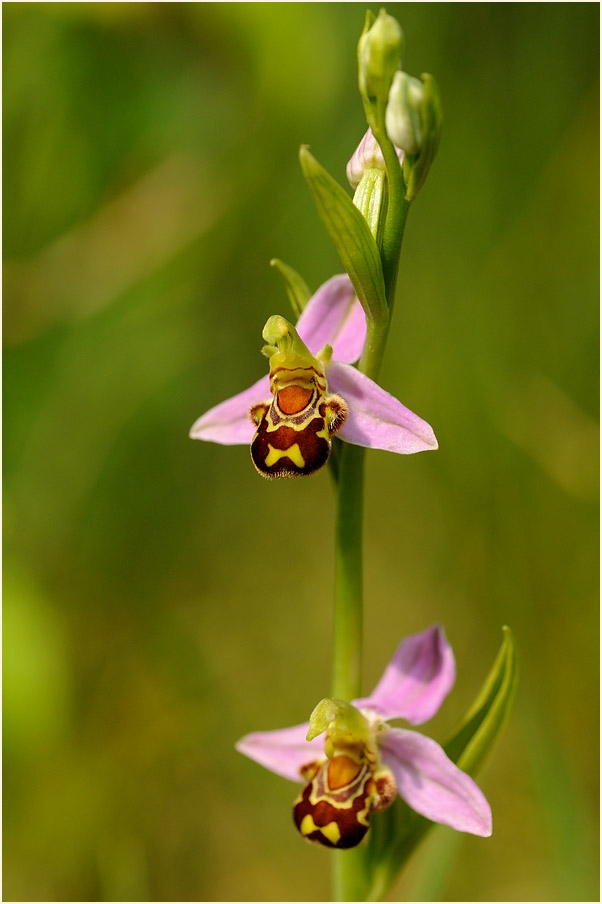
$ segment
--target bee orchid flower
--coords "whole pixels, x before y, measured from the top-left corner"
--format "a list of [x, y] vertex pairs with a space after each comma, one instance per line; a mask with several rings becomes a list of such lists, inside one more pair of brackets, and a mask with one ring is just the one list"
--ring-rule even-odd
[[226, 444], [250, 444], [253, 462], [260, 473], [267, 477], [286, 477], [311, 474], [327, 462], [331, 448], [331, 438], [334, 433], [348, 443], [405, 454], [438, 448], [431, 426], [352, 365], [360, 357], [366, 337], [366, 316], [346, 275], [337, 275], [323, 284], [308, 302], [295, 327], [279, 316], [270, 317], [262, 334], [267, 343], [263, 351], [270, 359], [270, 373], [242, 392], [210, 409], [195, 422], [190, 432], [192, 438]]
[[305, 785], [294, 806], [294, 823], [305, 838], [328, 847], [349, 848], [358, 844], [369, 829], [370, 812], [389, 806], [398, 793], [412, 809], [431, 820], [474, 835], [489, 836], [493, 830], [489, 804], [475, 782], [455, 765], [435, 741], [415, 731], [388, 725], [390, 719], [404, 719], [414, 726], [425, 722], [435, 714], [455, 681], [455, 665], [453, 653], [441, 627], [435, 626], [402, 641], [373, 692], [368, 697], [346, 702], [327, 698], [317, 705], [308, 722], [281, 730], [254, 732], [242, 738], [236, 746], [239, 751], [275, 773]]

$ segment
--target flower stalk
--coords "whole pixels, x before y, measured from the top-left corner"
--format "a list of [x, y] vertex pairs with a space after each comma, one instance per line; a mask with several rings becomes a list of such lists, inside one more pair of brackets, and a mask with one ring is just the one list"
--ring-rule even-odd
[[[353, 700], [361, 691], [361, 676], [363, 641], [363, 536], [365, 447], [345, 445], [338, 460], [336, 527], [333, 669], [332, 696]], [[379, 143], [387, 166], [389, 192], [388, 203], [380, 207], [379, 213], [386, 211], [385, 222], [369, 223], [376, 238], [380, 230], [383, 236], [381, 252], [387, 304], [386, 316], [379, 320], [367, 316], [366, 340], [358, 369], [371, 379], [377, 380], [382, 365], [387, 341], [396, 286], [400, 250], [410, 202], [406, 201], [402, 170], [394, 146], [384, 134]], [[334, 901], [364, 900], [366, 878], [363, 849], [359, 848], [348, 851], [335, 851], [333, 855], [332, 876], [332, 896]]]
[[[374, 380], [378, 379], [384, 356], [394, 302], [402, 242], [410, 205], [400, 157], [387, 132], [385, 120], [388, 95], [396, 65], [383, 65], [376, 52], [372, 58], [380, 65], [380, 91], [370, 91], [366, 72], [370, 66], [368, 44], [371, 34], [388, 31], [388, 57], [395, 57], [394, 45], [401, 61], [402, 34], [397, 22], [382, 11], [374, 24], [369, 12], [358, 49], [359, 85], [368, 124], [381, 152], [386, 171], [387, 196], [385, 204], [379, 195], [377, 204], [372, 204], [357, 188], [354, 202], [364, 214], [379, 248], [385, 287], [386, 309], [378, 320], [367, 311], [367, 336], [358, 369]], [[363, 531], [365, 448], [345, 447], [337, 463], [337, 485], [333, 674], [333, 695], [349, 700], [360, 692], [363, 627]], [[363, 851], [354, 850], [350, 852], [335, 852], [332, 875], [333, 901], [361, 900], [364, 896], [366, 877], [362, 867]]]
[[[363, 542], [365, 447], [344, 445], [338, 460], [337, 496], [335, 538], [335, 577], [333, 665], [332, 695], [350, 701], [361, 693], [361, 683], [363, 644]], [[338, 902], [365, 900], [367, 877], [364, 862], [364, 850], [360, 847], [345, 851], [334, 851], [332, 861], [332, 900]], [[377, 377], [384, 355], [390, 319], [384, 324], [376, 324], [368, 319], [366, 344], [358, 369], [373, 379]]]
[[363, 528], [365, 448], [357, 446], [345, 445], [341, 450], [338, 462], [335, 539], [335, 582], [332, 693], [334, 697], [351, 701], [361, 693], [361, 671], [363, 640]]
[[[344, 446], [337, 461], [337, 490], [335, 590], [333, 696], [351, 699], [360, 692], [363, 618], [363, 529], [365, 448], [360, 446]], [[389, 195], [387, 204], [379, 203], [379, 219], [368, 223], [374, 237], [382, 230], [385, 237], [389, 232], [389, 261], [386, 254], [384, 237], [381, 251], [386, 291], [386, 309], [378, 319], [366, 312], [366, 338], [358, 370], [373, 380], [377, 380], [383, 361], [389, 329], [396, 285], [399, 255], [410, 203], [405, 198], [405, 187], [399, 158], [394, 146], [386, 135], [380, 146], [385, 162]], [[358, 196], [356, 189], [355, 205], [368, 211], [373, 209], [365, 195]], [[396, 187], [391, 198], [391, 184]], [[395, 254], [395, 260], [391, 256], [391, 248]]]

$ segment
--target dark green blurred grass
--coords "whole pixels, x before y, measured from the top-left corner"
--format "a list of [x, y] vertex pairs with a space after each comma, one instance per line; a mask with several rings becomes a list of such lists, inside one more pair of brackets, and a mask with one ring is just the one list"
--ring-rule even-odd
[[[304, 141], [339, 180], [364, 127], [355, 82], [355, 47], [365, 16], [362, 4], [4, 4], [4, 899], [13, 900], [321, 900], [328, 896], [328, 856], [297, 839], [289, 812], [295, 788], [235, 754], [233, 743], [243, 732], [301, 722], [328, 689], [332, 590], [332, 502], [327, 474], [302, 482], [266, 484], [255, 475], [246, 450], [190, 442], [186, 432], [199, 413], [261, 375], [260, 332], [267, 315], [288, 311], [284, 293], [267, 261], [277, 255], [299, 269], [313, 289], [339, 268], [298, 170], [297, 149]], [[408, 72], [432, 71], [441, 89], [446, 124], [438, 160], [412, 212], [405, 241], [398, 304], [382, 383], [433, 424], [441, 445], [438, 453], [401, 459], [384, 453], [369, 455], [367, 491], [365, 690], [369, 690], [400, 637], [441, 620], [459, 661], [457, 688], [431, 728], [440, 739], [468, 705], [495, 655], [503, 622], [514, 627], [521, 655], [521, 682], [513, 720], [480, 781], [495, 810], [493, 839], [458, 838], [441, 828], [418, 854], [397, 891], [400, 898], [458, 900], [594, 900], [598, 883], [598, 562], [597, 497], [598, 328], [599, 10], [596, 4], [410, 4], [389, 5], [404, 27]], [[450, 871], [440, 878], [433, 867], [449, 859]]]

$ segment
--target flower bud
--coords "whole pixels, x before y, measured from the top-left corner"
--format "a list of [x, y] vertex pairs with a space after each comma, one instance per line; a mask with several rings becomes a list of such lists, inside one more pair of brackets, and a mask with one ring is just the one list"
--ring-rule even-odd
[[393, 81], [387, 106], [385, 120], [387, 133], [393, 142], [403, 148], [405, 155], [403, 162], [403, 172], [406, 185], [406, 197], [409, 201], [416, 197], [424, 182], [437, 152], [441, 136], [442, 118], [440, 99], [436, 83], [431, 75], [423, 74], [419, 80], [411, 77], [402, 72], [397, 72]]
[[421, 150], [423, 138], [423, 115], [424, 83], [402, 71], [397, 71], [394, 76], [389, 95], [386, 112], [386, 125], [387, 133], [395, 144], [409, 154], [414, 155], [418, 154]]
[[393, 76], [401, 64], [403, 33], [397, 20], [381, 9], [375, 21], [368, 27], [369, 18], [358, 45], [359, 81], [360, 92], [365, 99], [376, 99], [386, 103]]
[[[355, 190], [353, 201], [354, 205], [361, 211], [375, 239], [379, 244], [383, 225], [382, 221], [386, 207], [385, 198], [386, 166], [380, 146], [369, 127], [348, 163], [346, 171], [349, 182]], [[395, 147], [400, 164], [403, 164], [403, 151]]]
[[[380, 146], [374, 137], [370, 127], [361, 140], [351, 159], [348, 162], [346, 170], [347, 177], [351, 185], [354, 189], [358, 186], [366, 170], [373, 169], [387, 170]], [[401, 164], [403, 161], [403, 151], [396, 147], [397, 154]]]

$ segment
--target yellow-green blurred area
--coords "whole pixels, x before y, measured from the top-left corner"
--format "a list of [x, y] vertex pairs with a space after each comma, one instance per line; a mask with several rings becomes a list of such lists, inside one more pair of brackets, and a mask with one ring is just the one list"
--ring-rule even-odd
[[[300, 173], [296, 153], [303, 142], [343, 185], [346, 163], [365, 130], [356, 81], [356, 47], [366, 7], [353, 3], [5, 3], [4, 18], [4, 900], [323, 900], [329, 896], [329, 853], [300, 840], [290, 818], [296, 787], [237, 754], [233, 744], [243, 733], [300, 723], [329, 691], [333, 584], [333, 500], [329, 474], [268, 484], [254, 472], [247, 449], [192, 442], [187, 431], [201, 413], [264, 374], [261, 331], [269, 314], [291, 315], [281, 280], [268, 261], [277, 256], [299, 270], [312, 289], [341, 269]], [[522, 673], [513, 718], [478, 779], [494, 810], [494, 837], [481, 840], [438, 828], [413, 858], [392, 896], [394, 900], [595, 900], [598, 896], [598, 549], [597, 514], [599, 6], [591, 3], [488, 4], [412, 3], [387, 6], [405, 29], [407, 72], [432, 72], [440, 86], [445, 120], [440, 153], [408, 219], [395, 316], [381, 383], [434, 426], [440, 451], [406, 457], [371, 451], [367, 462], [365, 692], [370, 691], [401, 638], [441, 621], [457, 655], [456, 689], [426, 731], [442, 741], [473, 700], [497, 652], [503, 623], [514, 628]]]

